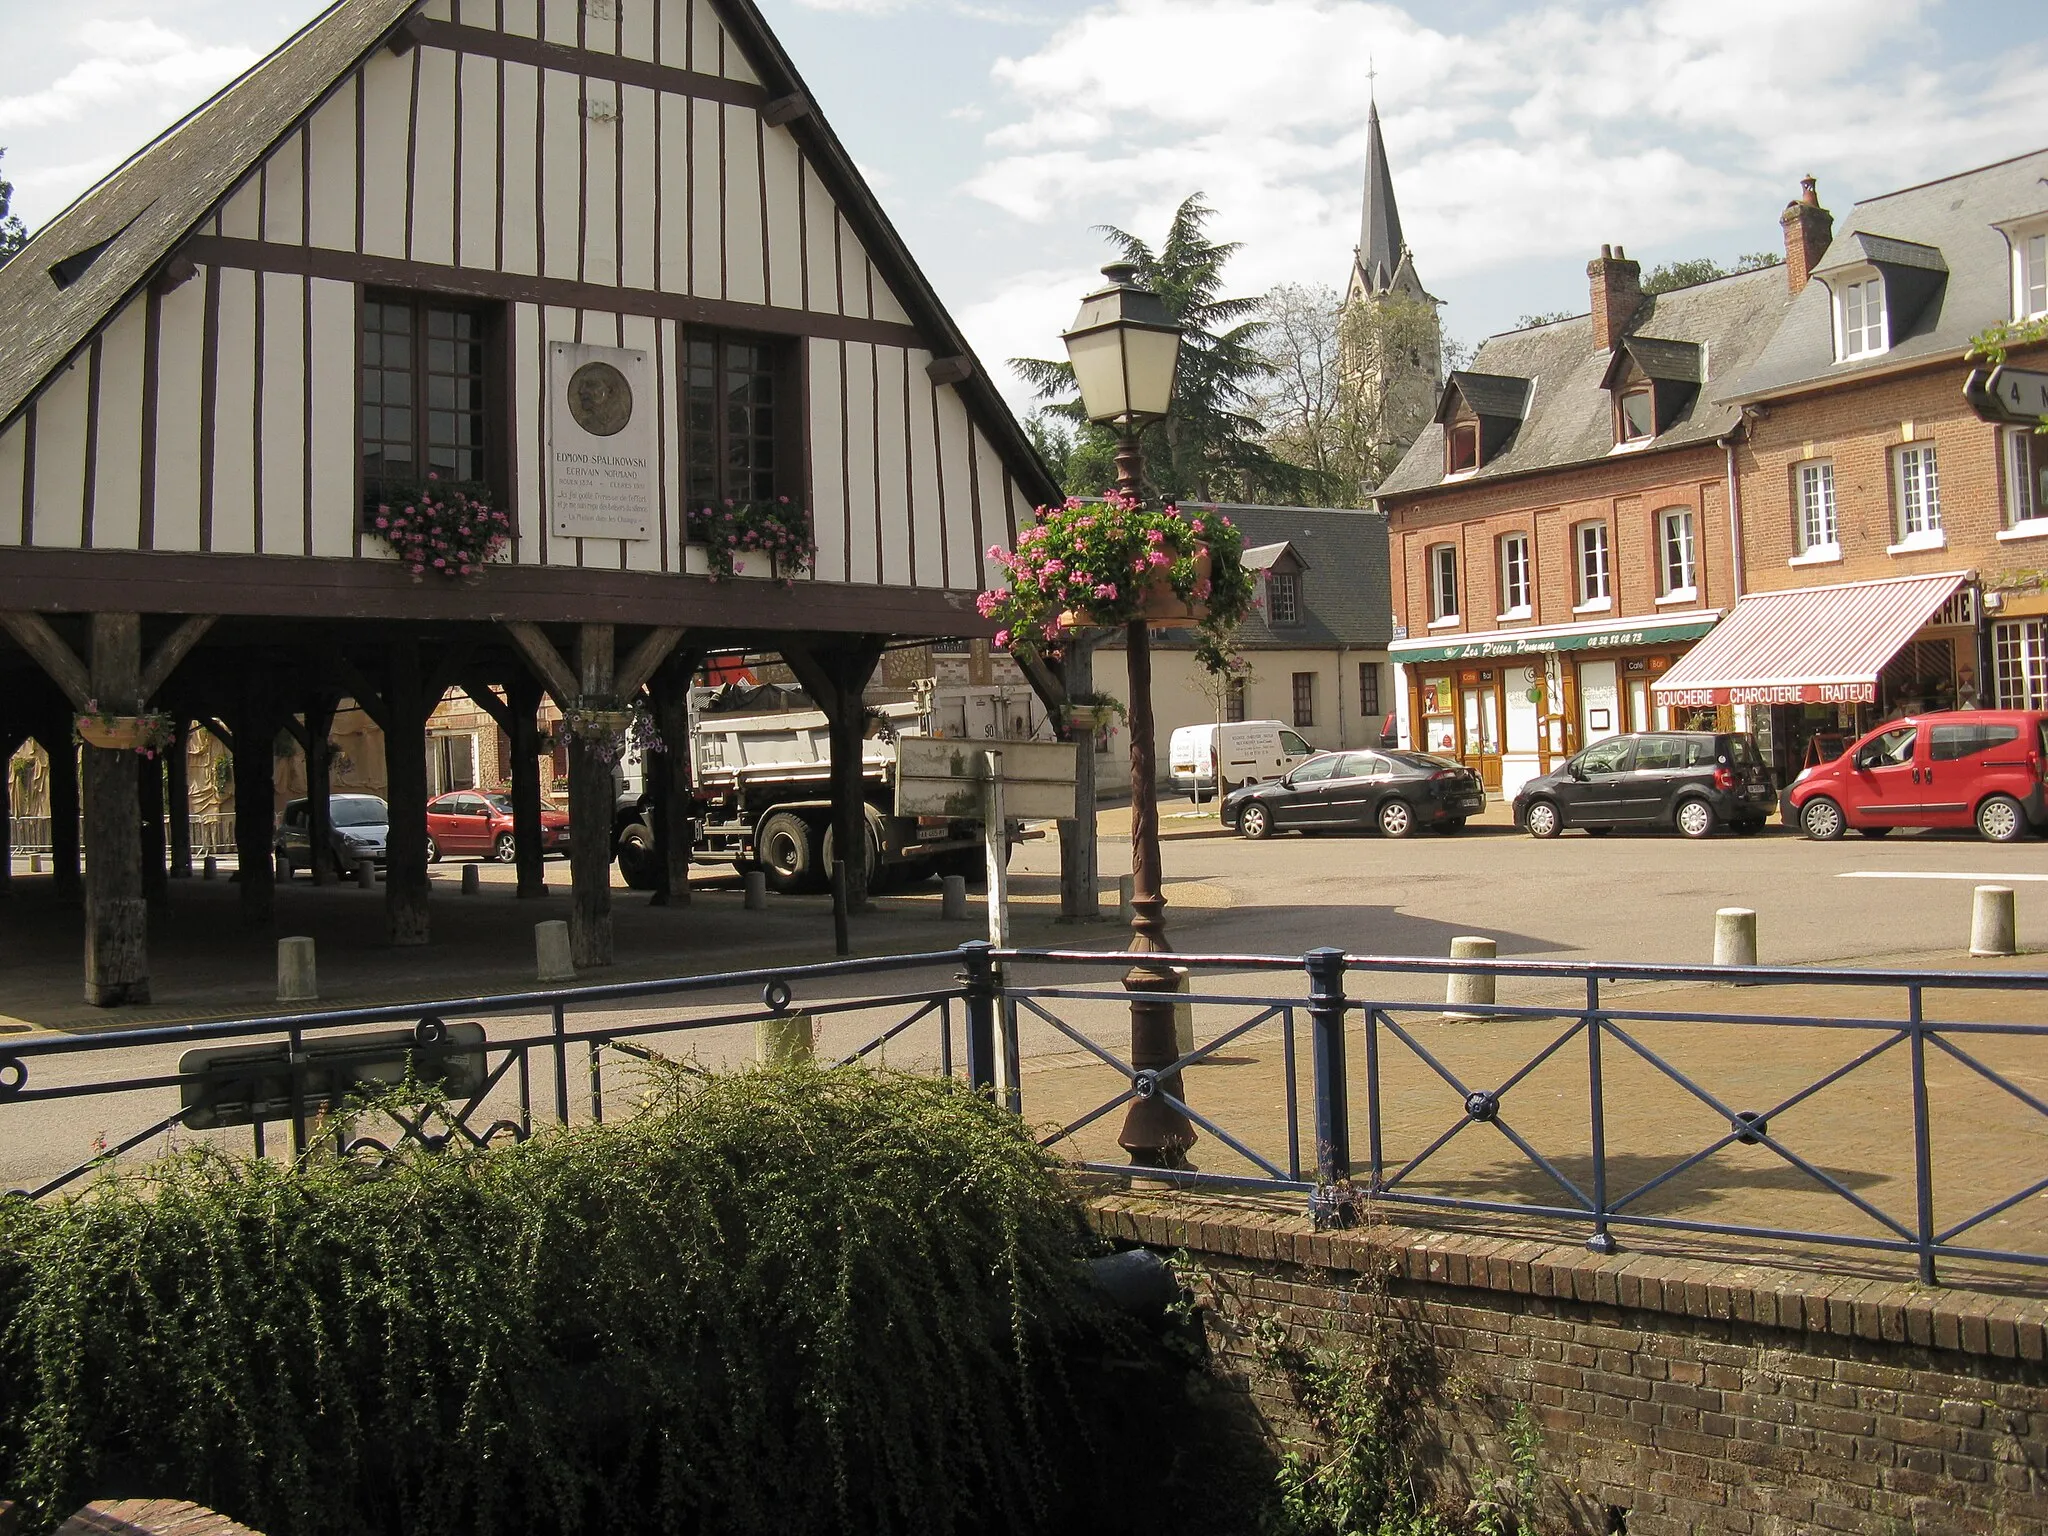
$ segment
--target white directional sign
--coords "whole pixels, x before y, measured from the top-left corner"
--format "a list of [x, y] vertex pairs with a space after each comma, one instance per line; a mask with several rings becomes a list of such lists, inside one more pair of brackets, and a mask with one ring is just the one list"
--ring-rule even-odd
[[1965, 386], [1965, 395], [1979, 415], [1986, 419], [2021, 424], [2033, 424], [2048, 414], [2048, 372], [2001, 366], [1992, 370], [1987, 378], [1974, 372]]
[[1077, 762], [1075, 743], [904, 737], [897, 742], [897, 814], [982, 818], [992, 756], [999, 765], [1006, 815], [1019, 818], [1070, 818], [1074, 815]]

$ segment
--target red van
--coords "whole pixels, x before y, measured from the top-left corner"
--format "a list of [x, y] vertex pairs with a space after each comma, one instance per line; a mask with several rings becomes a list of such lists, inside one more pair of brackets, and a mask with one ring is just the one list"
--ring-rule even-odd
[[1813, 840], [1832, 840], [1851, 827], [1868, 837], [1881, 837], [1896, 827], [1975, 828], [1986, 840], [2009, 843], [2048, 826], [2048, 712], [1972, 710], [1931, 713], [1888, 722], [1856, 741], [1839, 758], [1802, 771], [1789, 789], [1787, 822], [1795, 822]]

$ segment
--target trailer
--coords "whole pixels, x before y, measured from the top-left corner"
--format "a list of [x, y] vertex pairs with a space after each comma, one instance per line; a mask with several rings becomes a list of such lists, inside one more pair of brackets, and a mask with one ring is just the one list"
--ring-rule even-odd
[[[835, 856], [831, 811], [829, 726], [825, 715], [796, 689], [777, 685], [749, 688], [692, 689], [690, 705], [692, 861], [764, 872], [771, 889], [785, 894], [824, 891]], [[987, 738], [1013, 734], [1053, 740], [1050, 722], [1034, 698], [1005, 687], [925, 684], [908, 700], [870, 705], [862, 756], [871, 891], [885, 891], [951, 873], [978, 879], [986, 869], [982, 823], [977, 819], [895, 814], [896, 741], [902, 737], [962, 735], [961, 724], [973, 722]], [[655, 883], [653, 826], [638, 758], [630, 754], [621, 765], [621, 793], [613, 833], [614, 854], [630, 887], [650, 890]], [[1020, 822], [1010, 829], [1011, 845], [1027, 836]]]

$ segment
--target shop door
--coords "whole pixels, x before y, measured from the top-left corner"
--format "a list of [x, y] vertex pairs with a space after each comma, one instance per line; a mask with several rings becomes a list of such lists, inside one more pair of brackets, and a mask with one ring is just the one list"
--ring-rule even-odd
[[1580, 741], [1584, 747], [1622, 732], [1616, 662], [1610, 661], [1580, 662], [1577, 668], [1579, 701]]
[[1462, 761], [1464, 765], [1480, 776], [1485, 787], [1498, 794], [1501, 784], [1501, 708], [1500, 685], [1495, 673], [1489, 672], [1461, 676]]

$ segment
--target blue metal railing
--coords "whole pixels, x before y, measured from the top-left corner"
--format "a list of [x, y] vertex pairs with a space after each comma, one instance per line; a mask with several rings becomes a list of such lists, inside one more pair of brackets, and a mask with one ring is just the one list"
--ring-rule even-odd
[[[389, 1151], [342, 1112], [354, 1094], [410, 1071], [446, 1090], [440, 1102], [416, 1112], [375, 1097], [367, 1113], [390, 1120], [401, 1142], [527, 1136], [538, 1120], [603, 1119], [607, 1065], [649, 1059], [711, 1031], [806, 1015], [845, 1036], [827, 1060], [873, 1062], [893, 1044], [917, 1047], [920, 1068], [961, 1076], [1027, 1117], [1060, 1097], [1048, 1077], [1026, 1092], [1027, 1030], [1111, 1075], [1111, 1093], [1064, 1104], [1039, 1139], [1093, 1173], [1131, 1174], [1130, 1165], [1076, 1152], [1088, 1131], [1131, 1102], [1160, 1095], [1243, 1168], [1141, 1168], [1143, 1178], [1204, 1188], [1304, 1194], [1320, 1220], [1343, 1221], [1362, 1203], [1486, 1218], [1574, 1223], [1600, 1253], [1626, 1228], [1911, 1255], [1930, 1284], [1942, 1259], [2048, 1267], [2048, 1105], [2028, 1074], [1984, 1059], [1988, 1043], [2048, 1037], [2048, 1023], [1931, 1019], [1930, 997], [2048, 995], [2048, 974], [1824, 970], [1358, 956], [1322, 948], [1299, 957], [1183, 953], [1152, 958], [1187, 974], [1174, 1000], [1217, 1024], [1166, 1067], [1135, 1067], [1117, 1040], [1133, 956], [1118, 952], [996, 949], [972, 942], [959, 950], [449, 1001], [73, 1036], [16, 1037], [0, 1045], [0, 1164], [21, 1162], [20, 1128], [33, 1106], [175, 1090], [180, 1104], [80, 1160], [41, 1170], [20, 1192], [40, 1197], [167, 1133], [247, 1126], [257, 1154], [267, 1154], [265, 1125], [288, 1125], [294, 1155], [331, 1132], [342, 1153]], [[1852, 1213], [1831, 1224], [1715, 1219], [1688, 1208], [1651, 1209], [1715, 1158], [1736, 1147], [1766, 1151], [1796, 1192]], [[1911, 1213], [1892, 1211], [1857, 1187], [1882, 1177], [1871, 1167], [1836, 1168], [1785, 1128], [1795, 1110], [1821, 1130], [1855, 1129], [1882, 1112], [1892, 1094], [1901, 1152], [1910, 1126]], [[1973, 1161], [1964, 1176], [1934, 1153], [1933, 1067], [2018, 1111], [1994, 1168]], [[1645, 1077], [1714, 1128], [1685, 1150], [1616, 1158], [1609, 1149], [1610, 1095], [1639, 1099]], [[1278, 1044], [1279, 1096], [1270, 1114], [1204, 1105], [1185, 1077], [1237, 1042]], [[1846, 991], [1895, 1002], [1901, 1017], [1829, 1007], [1746, 1012], [1719, 1004], [1656, 1009], [1648, 983]], [[1796, 1069], [1811, 1030], [1848, 1040], [1852, 1052], [1751, 1107], [1741, 1070], [1761, 1061]], [[1500, 1138], [1512, 1170], [1485, 1169], [1479, 1192], [1432, 1190], [1427, 1183], [1473, 1135]], [[1457, 1003], [1452, 1035], [1432, 1041], [1447, 1004], [1411, 994], [1455, 976], [1483, 976], [1531, 995], [1514, 1003]], [[1659, 1039], [1675, 1025], [1690, 1039], [1741, 1030], [1734, 1054], [1689, 1071]], [[176, 1064], [110, 1077], [94, 1065], [196, 1046]], [[1531, 1096], [1568, 1068], [1583, 1087], [1583, 1112]], [[1443, 1114], [1399, 1153], [1390, 1116], [1414, 1117], [1440, 1102]], [[1850, 1081], [1868, 1092], [1858, 1116], [1813, 1101]], [[1484, 1037], [1487, 1076], [1458, 1059]], [[1537, 1041], [1518, 1047], [1504, 1025], [1539, 1029]], [[578, 1056], [587, 1084], [572, 1100], [571, 1061]], [[1508, 1198], [1524, 1176], [1540, 1187], [1535, 1198]], [[536, 1099], [535, 1065], [553, 1088]]]

